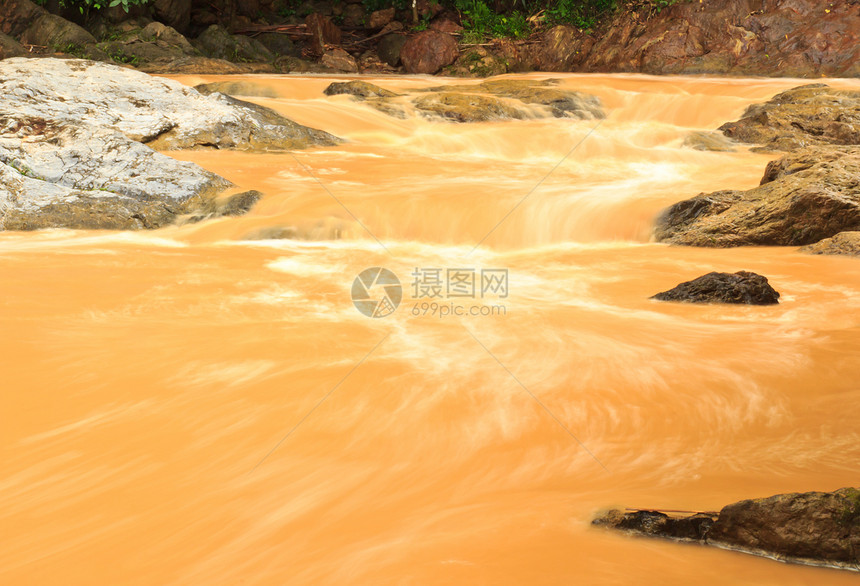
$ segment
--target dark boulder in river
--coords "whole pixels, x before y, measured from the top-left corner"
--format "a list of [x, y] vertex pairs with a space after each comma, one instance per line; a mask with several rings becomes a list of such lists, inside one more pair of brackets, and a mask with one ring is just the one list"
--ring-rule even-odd
[[663, 301], [676, 301], [692, 303], [717, 303], [763, 305], [777, 304], [780, 296], [778, 292], [772, 288], [765, 277], [751, 272], [741, 271], [734, 274], [726, 273], [712, 272], [691, 281], [682, 283], [670, 290], [656, 294], [651, 298]]
[[51, 227], [122, 229], [156, 228], [173, 222], [181, 215], [209, 216], [223, 209], [232, 214], [247, 210], [249, 198], [242, 197], [242, 206], [216, 197], [232, 186], [230, 182], [192, 163], [181, 162], [152, 149], [211, 148], [253, 150], [290, 149], [337, 144], [338, 139], [324, 132], [301, 126], [268, 109], [218, 94], [206, 96], [182, 84], [109, 64], [75, 60], [11, 58], [0, 62], [0, 230], [25, 230]]
[[593, 524], [641, 535], [700, 542], [786, 561], [858, 570], [860, 562], [860, 488], [844, 488], [833, 492], [815, 492], [782, 494], [766, 498], [740, 501], [725, 507], [716, 515], [712, 513], [699, 513], [686, 517], [670, 516], [663, 512], [642, 510], [624, 512], [616, 510], [600, 515]]

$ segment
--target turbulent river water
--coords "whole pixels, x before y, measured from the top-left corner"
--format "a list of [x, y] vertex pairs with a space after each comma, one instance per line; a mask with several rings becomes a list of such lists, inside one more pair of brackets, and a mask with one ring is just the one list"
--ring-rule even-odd
[[[605, 122], [551, 119], [460, 125], [413, 117], [395, 119], [343, 96], [321, 96], [331, 79], [319, 77], [252, 77], [281, 97], [253, 100], [348, 140], [344, 145], [285, 154], [196, 151], [172, 153], [267, 195], [247, 216], [134, 233], [52, 231], [0, 234], [0, 344], [3, 454], [0, 481], [0, 575], [4, 584], [639, 584], [856, 584], [857, 574], [790, 565], [716, 549], [629, 538], [590, 527], [594, 512], [612, 505], [710, 511], [742, 498], [856, 485], [860, 455], [860, 262], [851, 258], [808, 256], [792, 248], [693, 249], [650, 243], [652, 221], [663, 207], [700, 192], [756, 186], [770, 157], [741, 150], [731, 153], [701, 152], [680, 146], [689, 130], [714, 128], [800, 80], [680, 78], [615, 75], [562, 75], [562, 85], [598, 95], [610, 115]], [[650, 301], [649, 296], [712, 270], [762, 272], [783, 296], [773, 307], [694, 306]], [[367, 267], [387, 267], [403, 282], [403, 302], [393, 314], [377, 319], [359, 313], [349, 297], [355, 275]], [[449, 271], [477, 276], [475, 298], [442, 296], [434, 314], [414, 289]], [[439, 78], [381, 78], [373, 81], [394, 90], [439, 85]], [[481, 291], [481, 271], [507, 270], [507, 289]], [[440, 316], [441, 306], [465, 308], [492, 308], [491, 315]], [[247, 240], [286, 227], [296, 238]], [[190, 85], [226, 78], [186, 76], [176, 78]], [[833, 85], [859, 87], [857, 82], [828, 80]]]

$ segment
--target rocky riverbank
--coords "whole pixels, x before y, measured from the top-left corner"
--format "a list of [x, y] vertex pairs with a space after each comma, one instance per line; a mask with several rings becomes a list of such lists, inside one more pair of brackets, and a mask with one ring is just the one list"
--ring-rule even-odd
[[26, 230], [55, 227], [124, 229], [157, 228], [187, 216], [190, 221], [217, 215], [237, 215], [248, 211], [260, 196], [259, 192], [234, 193], [230, 182], [192, 163], [180, 162], [155, 150], [202, 148], [254, 150], [284, 150], [337, 144], [340, 140], [325, 132], [301, 126], [267, 109], [216, 93], [207, 97], [181, 84], [110, 64], [76, 60], [12, 58], [0, 61], [0, 230]]
[[773, 558], [783, 561], [860, 571], [860, 488], [844, 488], [833, 492], [788, 493], [765, 498], [740, 501], [726, 506], [718, 513], [702, 512], [687, 516], [671, 515], [657, 510], [612, 510], [598, 516], [592, 524], [638, 535], [696, 542]]
[[374, 11], [353, 0], [340, 3], [310, 1], [288, 10], [272, 0], [238, 3], [233, 11], [215, 10], [214, 5], [188, 0], [181, 2], [155, 0], [126, 13], [118, 8], [102, 9], [84, 20], [75, 11], [52, 14], [28, 0], [0, 0], [0, 57], [62, 54], [118, 63], [158, 73], [284, 73], [295, 72], [360, 73], [413, 73], [478, 76], [528, 71], [567, 72], [623, 72], [816, 77], [860, 77], [860, 4], [855, 0], [835, 0], [823, 4], [814, 0], [742, 0], [656, 3], [644, 0], [627, 0], [592, 28], [583, 29], [568, 25], [550, 26], [540, 14], [535, 17], [527, 39], [488, 38], [481, 42], [464, 33], [462, 13], [427, 0], [417, 1], [418, 26], [413, 23], [412, 11], [392, 7]]

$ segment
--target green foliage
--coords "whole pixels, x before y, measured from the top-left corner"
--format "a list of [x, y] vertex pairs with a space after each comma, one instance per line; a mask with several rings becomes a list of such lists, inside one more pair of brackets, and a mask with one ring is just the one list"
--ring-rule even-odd
[[86, 51], [84, 47], [78, 44], [74, 43], [68, 43], [64, 45], [54, 45], [51, 47], [54, 51], [74, 56], [80, 58], [87, 58]]
[[850, 525], [860, 522], [860, 489], [852, 488], [848, 490], [846, 495], [848, 503], [842, 512], [840, 520], [844, 525]]
[[455, 6], [460, 13], [464, 30], [480, 37], [490, 36], [495, 37], [526, 38], [531, 30], [524, 14], [518, 11], [514, 11], [508, 14], [500, 14], [495, 12], [481, 0], [454, 0]]
[[129, 64], [135, 66], [139, 64], [139, 56], [127, 53], [121, 49], [107, 51], [108, 56], [115, 62], [121, 64]]
[[367, 12], [371, 12], [388, 8], [393, 6], [398, 10], [404, 10], [411, 7], [411, 0], [362, 0], [362, 4]]
[[614, 0], [559, 0], [555, 2], [550, 2], [546, 9], [546, 23], [551, 24], [568, 24], [583, 29], [592, 29], [602, 15], [614, 10], [616, 4]]
[[[93, 10], [97, 11], [104, 8], [121, 7], [127, 13], [130, 7], [146, 4], [152, 0], [60, 0], [59, 5], [62, 8], [76, 8], [82, 14], [88, 14]], [[48, 0], [35, 0], [36, 4], [42, 6], [46, 5]]]

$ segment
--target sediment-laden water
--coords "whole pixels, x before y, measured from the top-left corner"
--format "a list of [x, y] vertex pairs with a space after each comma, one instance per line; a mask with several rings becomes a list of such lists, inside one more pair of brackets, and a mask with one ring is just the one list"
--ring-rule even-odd
[[[344, 145], [292, 154], [201, 151], [172, 153], [267, 195], [247, 216], [136, 233], [54, 231], [0, 234], [0, 374], [3, 459], [0, 480], [0, 574], [6, 584], [571, 584], [854, 584], [856, 574], [796, 566], [714, 549], [634, 539], [591, 528], [594, 511], [613, 505], [711, 511], [740, 498], [856, 485], [860, 452], [860, 262], [849, 258], [810, 256], [785, 248], [694, 249], [650, 243], [650, 227], [661, 208], [702, 191], [756, 186], [771, 155], [699, 152], [680, 145], [691, 129], [712, 129], [801, 80], [728, 79], [566, 75], [561, 85], [600, 96], [609, 115], [595, 130], [598, 120], [546, 119], [459, 125], [414, 117], [395, 119], [344, 96], [323, 97], [329, 78], [250, 77], [282, 97], [253, 100], [348, 140]], [[691, 306], [650, 301], [649, 296], [712, 270], [761, 272], [783, 296], [774, 307]], [[356, 274], [375, 265], [393, 271], [403, 283], [403, 299], [395, 313], [376, 320], [359, 313], [349, 297]], [[448, 268], [476, 276], [475, 295], [450, 296]], [[381, 78], [372, 81], [393, 90], [439, 85], [439, 78]], [[507, 270], [507, 289], [481, 292], [481, 271]], [[416, 293], [436, 269], [443, 280], [440, 298], [417, 297]], [[188, 85], [225, 78], [185, 76]], [[293, 239], [258, 239], [281, 231]]]

